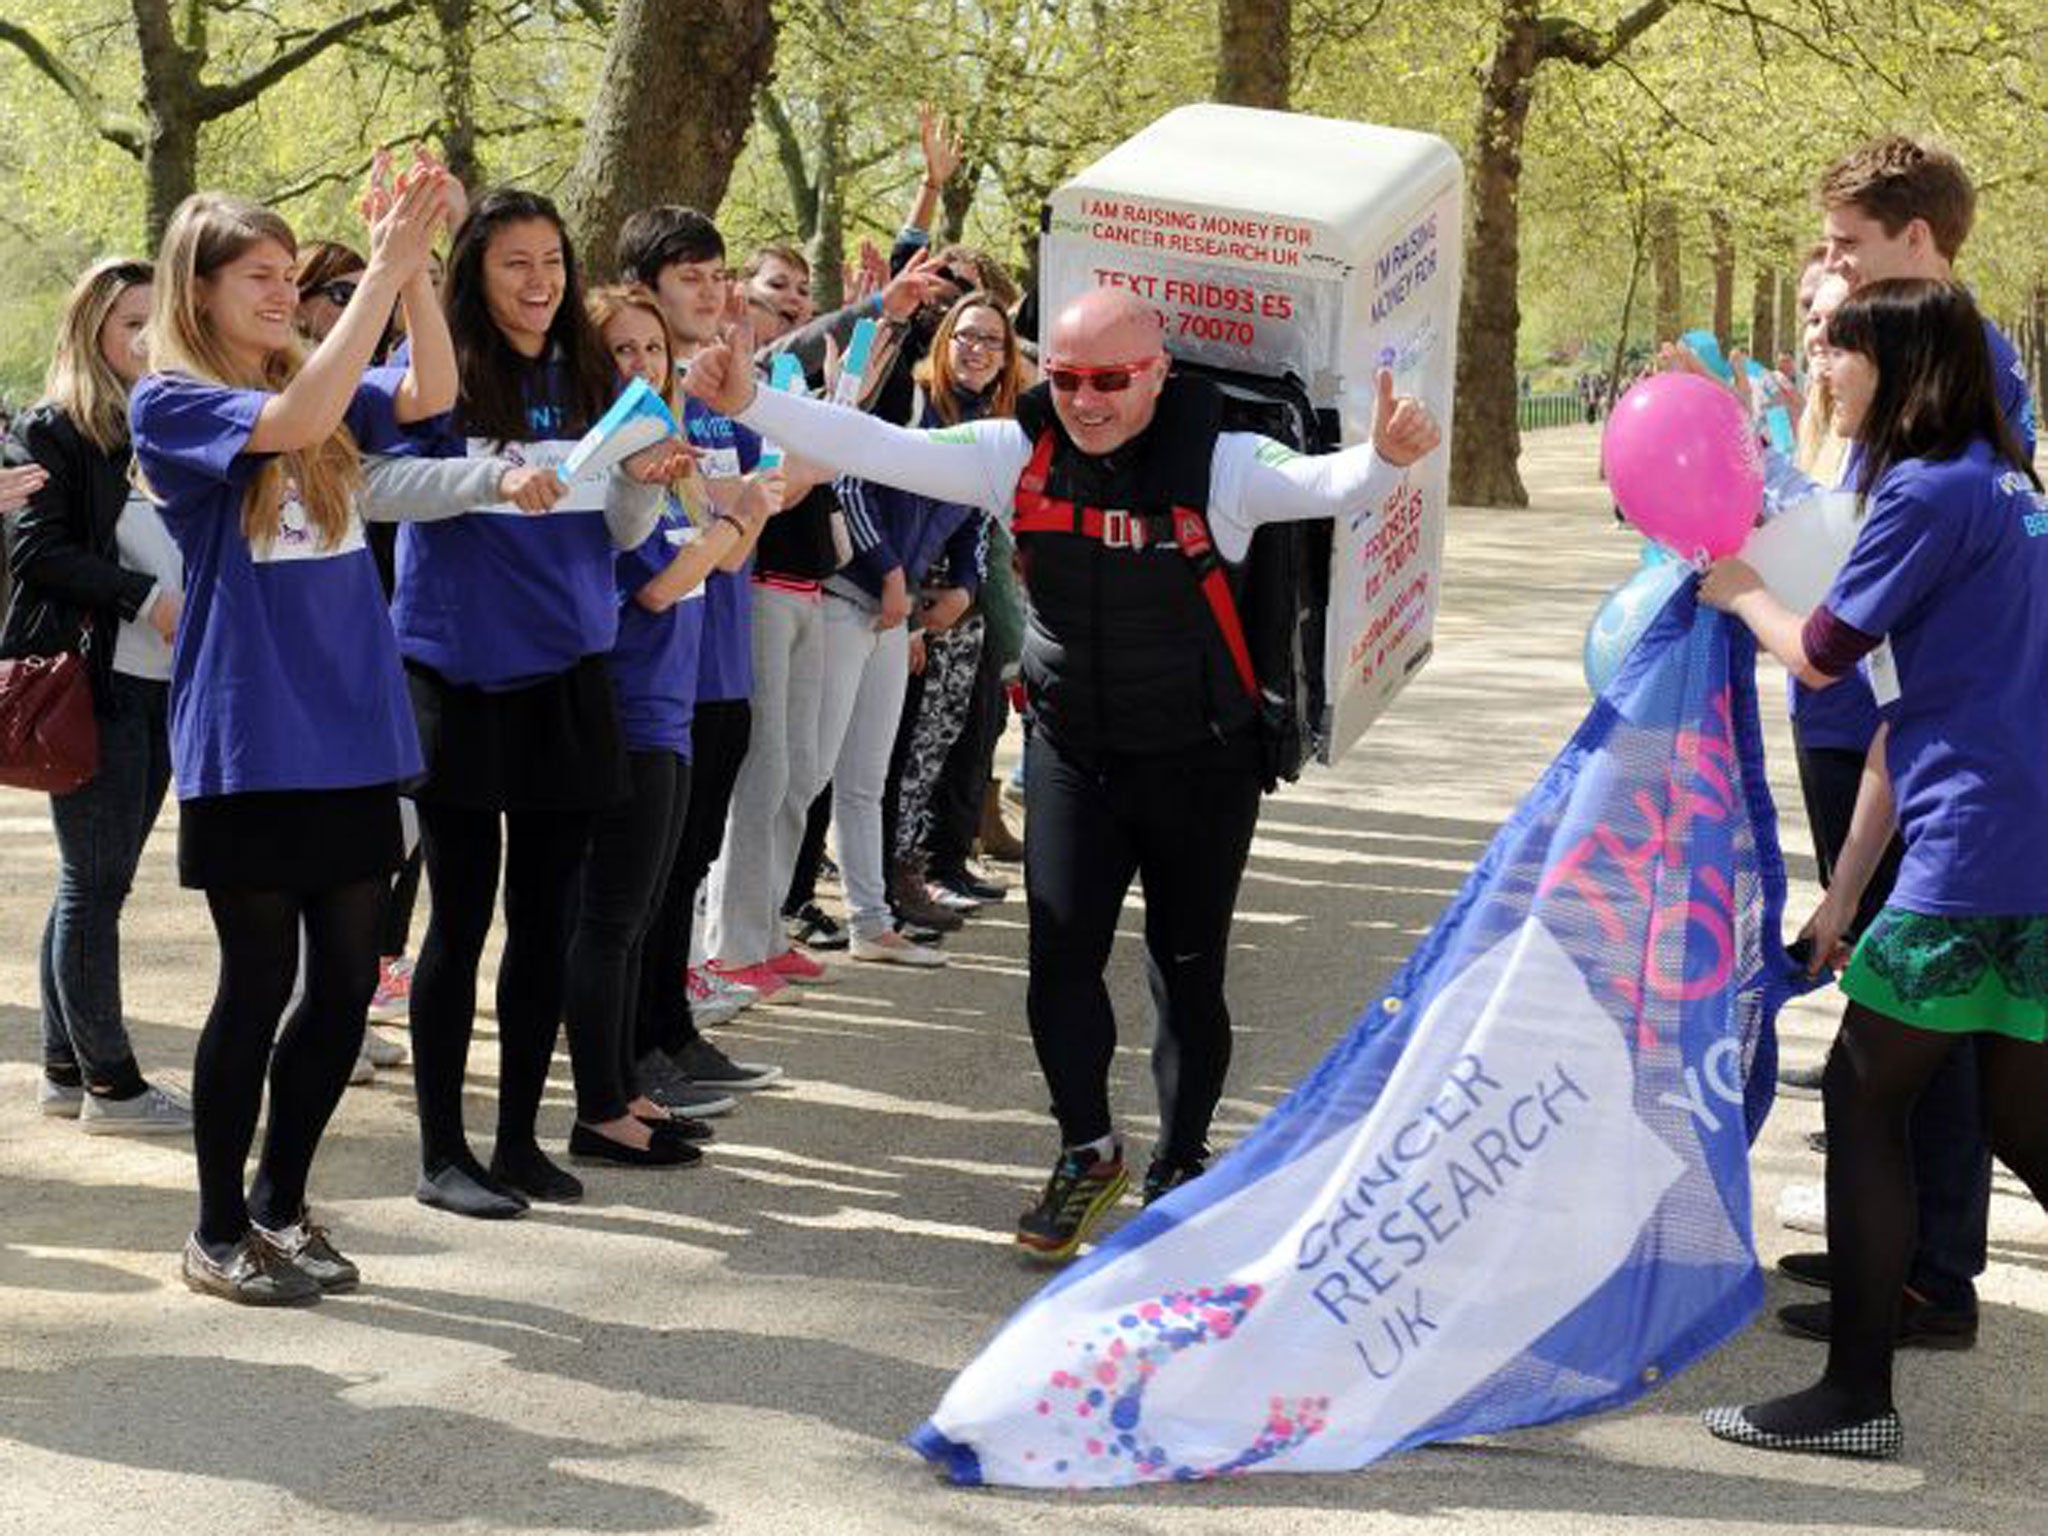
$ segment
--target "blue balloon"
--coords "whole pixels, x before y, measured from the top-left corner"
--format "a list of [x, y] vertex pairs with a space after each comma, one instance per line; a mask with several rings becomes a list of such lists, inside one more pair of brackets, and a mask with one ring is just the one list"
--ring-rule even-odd
[[1583, 668], [1588, 687], [1597, 698], [1618, 673], [1631, 650], [1679, 587], [1693, 574], [1689, 564], [1671, 559], [1641, 566], [1629, 579], [1611, 591], [1596, 612], [1586, 634], [1583, 651]]

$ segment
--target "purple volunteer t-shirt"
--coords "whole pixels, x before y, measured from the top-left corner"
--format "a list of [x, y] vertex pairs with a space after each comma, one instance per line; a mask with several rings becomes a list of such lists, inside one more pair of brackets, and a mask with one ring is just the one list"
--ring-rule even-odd
[[[700, 703], [746, 700], [751, 694], [751, 558], [736, 572], [713, 571], [705, 584], [705, 607], [696, 699]], [[685, 401], [685, 430], [693, 444], [710, 452], [700, 468], [708, 477], [721, 478], [750, 472], [759, 464], [761, 438], [744, 426], [710, 410], [694, 397]]]
[[638, 548], [618, 554], [615, 565], [619, 612], [617, 639], [608, 660], [626, 746], [634, 752], [669, 751], [687, 759], [691, 754], [690, 727], [696, 698], [700, 647], [706, 603], [701, 585], [661, 613], [645, 609], [636, 598], [641, 589], [664, 572], [679, 551], [696, 536], [684, 509], [670, 496], [655, 530]]
[[[289, 486], [279, 536], [266, 547], [250, 543], [240, 527], [245, 490], [268, 457], [243, 451], [270, 394], [158, 373], [138, 382], [129, 407], [136, 458], [185, 563], [185, 597], [174, 644], [170, 702], [172, 756], [180, 799], [235, 793], [354, 788], [397, 782], [421, 771], [421, 756], [396, 644], [372, 555], [355, 516], [338, 542], [326, 548]], [[398, 437], [393, 398], [400, 372], [367, 374], [352, 402], [347, 422], [358, 442], [383, 443]]]
[[[1859, 674], [1825, 690], [1815, 691], [1792, 679], [1789, 684], [1791, 716], [1800, 746], [1864, 752], [1875, 735], [1880, 715], [1869, 687]], [[2015, 348], [1991, 322], [1985, 321], [1985, 333], [1993, 371], [1994, 388], [2001, 411], [2030, 460], [2036, 449], [2036, 423], [2025, 367]], [[1859, 461], [1854, 451], [1844, 460], [1843, 484], [1853, 486]]]
[[[404, 655], [454, 683], [501, 692], [541, 682], [613, 647], [616, 625], [612, 543], [603, 518], [605, 483], [603, 477], [574, 484], [563, 501], [545, 515], [529, 515], [508, 504], [479, 508], [461, 517], [404, 526], [399, 535], [392, 613]], [[528, 436], [517, 444], [468, 440], [458, 418], [447, 418], [431, 450], [445, 457], [498, 455], [519, 463], [558, 464], [584, 430], [566, 368], [554, 360], [523, 364]]]
[[[2048, 499], [1981, 440], [1955, 461], [1908, 460], [1888, 471], [1875, 488], [1854, 546], [1823, 606], [1839, 620], [1869, 635], [1885, 635], [1899, 695], [1881, 709], [1892, 730], [1886, 752], [1907, 852], [1891, 900], [1906, 911], [1945, 916], [2048, 915]], [[1886, 667], [1883, 649], [1862, 664], [1865, 674], [1883, 685]]]

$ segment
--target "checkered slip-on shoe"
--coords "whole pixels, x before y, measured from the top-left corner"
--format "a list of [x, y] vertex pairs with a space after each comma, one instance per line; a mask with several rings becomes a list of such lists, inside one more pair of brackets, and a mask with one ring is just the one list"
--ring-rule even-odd
[[1725, 1406], [1706, 1409], [1701, 1416], [1706, 1428], [1717, 1438], [1758, 1449], [1879, 1460], [1897, 1458], [1902, 1448], [1902, 1425], [1894, 1410], [1863, 1421], [1816, 1434], [1788, 1435], [1770, 1432], [1753, 1425], [1743, 1407]]

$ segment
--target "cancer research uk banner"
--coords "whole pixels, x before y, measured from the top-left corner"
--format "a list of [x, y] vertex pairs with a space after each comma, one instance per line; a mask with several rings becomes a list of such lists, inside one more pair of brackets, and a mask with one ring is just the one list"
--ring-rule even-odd
[[1129, 1223], [1025, 1306], [958, 1378], [911, 1443], [962, 1483], [1093, 1488], [1249, 1472], [1346, 1470], [1418, 1444], [1574, 1416], [1629, 1401], [1715, 1348], [1743, 1326], [1763, 1297], [1749, 1226], [1748, 1143], [1769, 1104], [1776, 1008], [1800, 983], [1779, 939], [1785, 881], [1763, 766], [1748, 632], [1696, 604], [1690, 582], [1675, 595], [1576, 734], [1499, 833], [1438, 925], [1328, 1058], [1228, 1157]]

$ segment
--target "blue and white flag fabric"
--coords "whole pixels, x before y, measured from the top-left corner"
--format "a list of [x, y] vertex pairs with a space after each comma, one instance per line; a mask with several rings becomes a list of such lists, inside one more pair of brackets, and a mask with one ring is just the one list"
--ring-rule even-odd
[[1750, 1231], [1749, 1143], [1769, 1106], [1777, 1007], [1804, 983], [1779, 939], [1786, 882], [1764, 773], [1749, 634], [1697, 605], [1691, 580], [1674, 594], [1568, 744], [1499, 832], [1433, 931], [1327, 1058], [1229, 1156], [1131, 1221], [1022, 1308], [957, 1380], [910, 1443], [961, 1483], [1096, 1488], [1264, 1471], [1350, 1470], [1406, 1447], [1586, 1414], [1630, 1401], [1703, 1356], [1743, 1327], [1763, 1297]]

